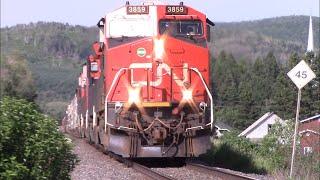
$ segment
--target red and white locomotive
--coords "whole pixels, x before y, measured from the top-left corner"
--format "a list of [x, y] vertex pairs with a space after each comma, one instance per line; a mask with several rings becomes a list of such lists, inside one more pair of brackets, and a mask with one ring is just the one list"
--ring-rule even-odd
[[210, 40], [210, 26], [214, 25], [204, 14], [181, 3], [177, 5], [170, 5], [147, 3], [140, 5], [131, 5], [127, 2], [125, 6], [109, 13], [97, 23], [100, 30], [99, 41], [94, 43], [92, 47], [94, 53], [88, 57], [79, 78], [79, 84], [74, 98], [67, 111], [67, 129], [74, 132], [94, 143], [103, 145], [106, 151], [110, 151], [125, 157], [137, 158], [144, 157], [196, 157], [210, 149], [210, 135], [212, 135], [214, 125], [212, 97], [209, 88], [210, 77], [209, 64], [209, 50], [207, 44]]

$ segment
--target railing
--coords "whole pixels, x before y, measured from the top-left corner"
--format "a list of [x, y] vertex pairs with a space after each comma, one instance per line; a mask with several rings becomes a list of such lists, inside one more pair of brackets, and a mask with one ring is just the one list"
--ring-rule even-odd
[[[107, 125], [109, 126], [116, 127], [112, 124], [108, 123], [108, 100], [111, 93], [115, 87], [115, 85], [119, 80], [123, 72], [133, 68], [122, 68], [117, 71], [107, 94], [105, 98], [105, 118], [104, 127], [106, 132], [106, 129]], [[190, 68], [190, 70], [194, 71], [199, 77], [200, 78], [203, 85], [204, 86], [210, 100], [210, 123], [206, 124], [205, 126], [211, 125], [211, 131], [213, 131], [213, 126], [214, 128], [213, 122], [214, 124], [213, 111], [213, 99], [209, 89], [202, 75], [198, 69], [196, 68]], [[173, 78], [177, 77], [176, 76], [172, 71], [172, 68], [170, 68], [170, 77], [171, 81], [170, 86], [170, 92], [171, 92], [170, 96], [171, 102], [173, 99], [173, 88], [172, 86], [173, 82]], [[147, 82], [144, 84], [147, 86], [148, 100], [149, 98], [149, 89], [150, 85], [149, 78], [149, 73], [147, 73]], [[187, 128], [186, 131], [193, 129], [197, 129], [198, 128], [203, 129], [205, 128], [201, 126], [201, 127], [198, 126], [196, 127]], [[121, 126], [117, 128], [120, 129], [128, 129], [135, 130], [135, 129], [127, 127]], [[157, 71], [157, 76], [159, 76], [158, 72]], [[183, 70], [186, 67], [182, 67]], [[158, 77], [161, 78], [163, 77]]]
[[105, 118], [104, 125], [105, 131], [106, 133], [107, 125], [111, 126], [115, 126], [112, 124], [108, 123], [108, 99], [110, 94], [114, 88], [114, 87], [116, 83], [119, 79], [120, 76], [122, 72], [128, 69], [129, 68], [123, 68], [119, 69], [117, 73], [116, 73], [111, 85], [105, 99]]
[[192, 70], [197, 73], [201, 80], [203, 84], [210, 99], [210, 115], [211, 119], [210, 123], [209, 122], [206, 126], [210, 124], [211, 125], [211, 131], [213, 131], [213, 126], [214, 128], [213, 122], [214, 124], [213, 111], [213, 99], [209, 89], [203, 78], [202, 74], [200, 72], [197, 68], [189, 68]]

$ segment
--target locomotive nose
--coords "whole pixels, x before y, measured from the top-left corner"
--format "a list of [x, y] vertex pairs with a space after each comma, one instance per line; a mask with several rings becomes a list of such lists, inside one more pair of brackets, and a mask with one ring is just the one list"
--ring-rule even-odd
[[165, 40], [163, 38], [157, 39], [159, 38], [156, 38], [152, 41], [154, 41], [153, 47], [154, 55], [155, 60], [162, 60], [165, 53], [164, 44]]

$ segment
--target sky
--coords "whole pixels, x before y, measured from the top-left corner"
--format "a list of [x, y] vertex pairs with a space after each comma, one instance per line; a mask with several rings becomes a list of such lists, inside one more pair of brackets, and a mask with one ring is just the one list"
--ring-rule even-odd
[[[32, 22], [45, 21], [49, 22], [53, 21], [57, 22], [68, 23], [74, 25], [94, 26], [100, 18], [107, 13], [125, 4], [126, 0], [1, 0], [1, 27], [12, 26], [18, 24], [26, 24]], [[185, 5], [194, 7], [196, 9], [205, 13], [209, 18], [215, 22], [232, 22], [254, 20], [266, 18], [293, 15], [310, 15], [319, 17], [319, 0], [184, 0]], [[181, 0], [163, 0], [162, 2], [173, 4], [178, 4]], [[131, 0], [130, 4], [141, 4], [142, 0]]]

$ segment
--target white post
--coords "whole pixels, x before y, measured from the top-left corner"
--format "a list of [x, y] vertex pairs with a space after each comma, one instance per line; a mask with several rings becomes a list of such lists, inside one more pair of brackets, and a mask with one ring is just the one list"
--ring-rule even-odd
[[86, 123], [85, 127], [87, 130], [88, 126], [88, 109], [86, 112], [86, 116], [85, 119], [86, 117], [85, 122], [86, 120], [85, 124]]
[[295, 155], [296, 145], [296, 139], [299, 123], [299, 115], [300, 107], [301, 93], [301, 89], [299, 89], [298, 92], [297, 107], [296, 116], [295, 129], [292, 149], [291, 168], [290, 166], [290, 179], [292, 179], [294, 164]]
[[96, 125], [96, 117], [95, 106], [93, 106], [93, 129]]

